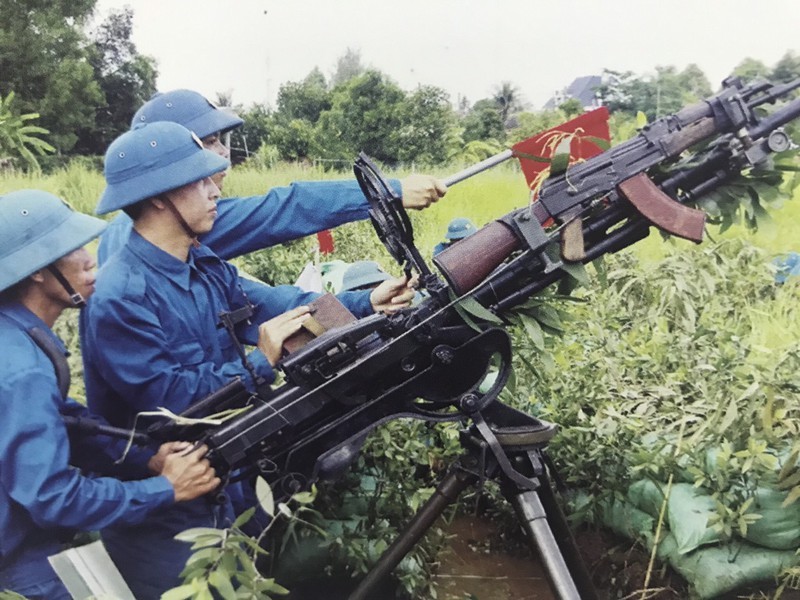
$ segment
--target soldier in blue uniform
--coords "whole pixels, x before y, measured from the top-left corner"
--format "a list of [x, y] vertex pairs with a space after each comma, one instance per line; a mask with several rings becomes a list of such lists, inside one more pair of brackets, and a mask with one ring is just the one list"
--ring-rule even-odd
[[472, 221], [463, 217], [458, 217], [451, 220], [445, 235], [445, 240], [437, 244], [433, 251], [433, 257], [442, 251], [450, 246], [457, 241], [475, 233], [476, 227]]
[[[138, 127], [119, 137], [108, 149], [105, 160], [106, 188], [96, 210], [101, 215], [122, 208], [134, 222], [126, 245], [114, 254], [98, 272], [96, 293], [81, 317], [81, 332], [87, 394], [90, 408], [117, 425], [130, 425], [137, 413], [163, 406], [177, 413], [239, 376], [252, 388], [255, 382], [239, 357], [236, 344], [218, 324], [220, 313], [252, 306], [252, 318], [236, 327], [236, 341], [256, 347], [248, 356], [252, 369], [269, 383], [274, 379], [273, 366], [280, 357], [284, 340], [300, 328], [309, 315], [307, 303], [319, 296], [292, 286], [253, 285], [244, 295], [236, 269], [198, 241], [215, 223], [219, 190], [211, 177], [228, 167], [228, 160], [205, 148], [192, 132], [173, 122], [157, 122]], [[179, 583], [178, 576], [189, 555], [189, 546], [172, 539], [176, 533], [194, 526], [225, 526], [232, 517], [231, 502], [213, 506], [202, 499], [163, 512], [136, 528], [108, 528], [102, 532], [106, 546], [138, 599], [157, 598], [163, 591]], [[385, 281], [372, 291], [339, 293], [338, 298], [356, 317], [405, 307], [415, 294], [404, 277]]]
[[370, 289], [376, 286], [382, 282], [391, 278], [391, 276], [383, 270], [377, 262], [373, 261], [358, 261], [351, 264], [343, 274], [341, 290], [348, 291]]
[[65, 395], [69, 386], [65, 346], [50, 328], [66, 308], [80, 307], [93, 291], [95, 261], [83, 247], [106, 227], [103, 221], [75, 212], [54, 195], [39, 190], [21, 190], [0, 196], [0, 338], [4, 343], [0, 361], [0, 397], [4, 403], [0, 426], [0, 590], [11, 590], [32, 599], [66, 599], [71, 598], [46, 559], [61, 550], [61, 534], [68, 530], [93, 530], [114, 524], [136, 525], [155, 511], [212, 491], [220, 482], [202, 455], [204, 448], [181, 457], [188, 444], [164, 444], [158, 454], [142, 451], [128, 456], [129, 469], [141, 480], [125, 482], [106, 477], [85, 478], [73, 465], [95, 471], [110, 464], [121, 455], [122, 445], [91, 437], [79, 438], [71, 445], [62, 416], [88, 417], [87, 409]]
[[[213, 230], [202, 235], [200, 240], [222, 258], [228, 259], [351, 222], [368, 218], [368, 204], [355, 179], [309, 182], [295, 182], [288, 186], [272, 188], [266, 194], [242, 198], [221, 198], [217, 204], [217, 217]], [[242, 125], [243, 121], [237, 116], [214, 106], [199, 93], [189, 90], [175, 90], [156, 96], [142, 106], [133, 117], [132, 125], [164, 121], [176, 122], [197, 134], [206, 148], [229, 159], [229, 147], [223, 142], [226, 133]], [[408, 209], [422, 209], [439, 200], [448, 191], [442, 181], [429, 176], [416, 174], [400, 180], [389, 180], [395, 191], [401, 195], [403, 204]], [[101, 267], [109, 256], [125, 243], [131, 228], [131, 219], [124, 214], [116, 217], [102, 237], [98, 251], [98, 259]], [[216, 185], [222, 189], [224, 170], [215, 176]]]

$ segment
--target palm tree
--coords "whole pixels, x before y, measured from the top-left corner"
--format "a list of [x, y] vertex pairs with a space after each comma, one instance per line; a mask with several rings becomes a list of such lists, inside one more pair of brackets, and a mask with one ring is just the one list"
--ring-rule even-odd
[[14, 92], [10, 91], [4, 100], [0, 95], [0, 161], [21, 158], [30, 170], [39, 171], [40, 167], [36, 156], [55, 151], [54, 147], [44, 140], [36, 136], [49, 133], [47, 129], [25, 123], [40, 117], [38, 113], [30, 113], [17, 116], [12, 109], [14, 98]]
[[497, 105], [504, 123], [508, 120], [509, 116], [522, 109], [524, 104], [519, 91], [511, 82], [504, 81], [496, 89], [492, 98]]

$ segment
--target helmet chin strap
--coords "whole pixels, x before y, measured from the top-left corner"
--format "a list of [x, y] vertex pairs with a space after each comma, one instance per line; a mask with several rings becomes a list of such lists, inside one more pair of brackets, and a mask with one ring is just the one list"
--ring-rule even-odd
[[158, 196], [158, 197], [169, 209], [187, 235], [191, 238], [193, 247], [199, 247], [200, 243], [198, 239], [199, 234], [194, 231], [189, 225], [165, 193]]
[[66, 291], [70, 297], [73, 305], [78, 308], [82, 308], [86, 306], [85, 300], [81, 294], [75, 291], [75, 290], [64, 276], [53, 263], [47, 266], [47, 268]]

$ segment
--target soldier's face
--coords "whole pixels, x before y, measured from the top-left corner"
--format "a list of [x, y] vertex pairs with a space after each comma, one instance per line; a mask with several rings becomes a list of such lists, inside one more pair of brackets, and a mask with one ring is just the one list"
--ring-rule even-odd
[[[54, 265], [66, 279], [76, 292], [80, 294], [84, 299], [88, 299], [95, 291], [95, 272], [96, 262], [93, 256], [84, 248], [79, 248], [57, 260]], [[48, 297], [55, 302], [65, 307], [74, 305], [67, 292], [57, 279], [46, 268], [41, 271], [43, 279], [42, 283]]]
[[199, 235], [210, 231], [217, 215], [216, 202], [221, 192], [211, 176], [203, 179], [176, 189], [169, 193], [169, 198], [191, 229]]
[[[213, 152], [226, 159], [230, 160], [230, 150], [229, 145], [225, 142], [229, 138], [219, 133], [214, 133], [214, 134], [207, 136], [201, 140], [204, 148]], [[212, 176], [212, 178], [220, 191], [223, 189], [223, 181], [227, 174], [227, 169]]]

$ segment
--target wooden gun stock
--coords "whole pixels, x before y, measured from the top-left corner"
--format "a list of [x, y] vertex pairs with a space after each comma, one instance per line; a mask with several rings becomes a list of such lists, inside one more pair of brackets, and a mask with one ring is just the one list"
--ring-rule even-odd
[[484, 281], [491, 272], [508, 258], [513, 252], [521, 247], [520, 241], [510, 226], [500, 221], [493, 221], [473, 234], [454, 243], [434, 257], [433, 261], [455, 293], [460, 296]]
[[703, 240], [705, 214], [702, 210], [693, 209], [681, 204], [667, 195], [644, 173], [640, 173], [620, 183], [618, 187], [622, 195], [629, 200], [642, 215], [658, 227], [672, 234], [699, 243]]

